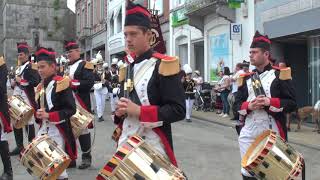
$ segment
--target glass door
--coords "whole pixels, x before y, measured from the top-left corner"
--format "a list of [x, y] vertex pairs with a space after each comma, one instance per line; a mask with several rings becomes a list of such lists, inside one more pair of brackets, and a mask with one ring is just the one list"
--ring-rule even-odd
[[320, 36], [309, 37], [309, 62], [308, 66], [309, 70], [309, 103], [310, 105], [314, 105], [319, 99], [320, 101]]

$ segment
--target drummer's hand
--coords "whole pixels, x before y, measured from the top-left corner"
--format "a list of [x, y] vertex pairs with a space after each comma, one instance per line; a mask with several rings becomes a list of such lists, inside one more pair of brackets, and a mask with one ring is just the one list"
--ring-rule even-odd
[[270, 99], [268, 97], [261, 95], [257, 97], [256, 100], [257, 100], [259, 105], [262, 106], [270, 106]]
[[120, 98], [120, 99], [117, 104], [117, 106], [116, 115], [120, 117], [121, 116], [125, 114], [128, 114], [130, 116], [139, 117], [140, 115], [140, 106], [134, 103], [130, 100], [126, 98]]
[[256, 100], [258, 99], [254, 99], [254, 100], [249, 102], [248, 109], [252, 111], [260, 109], [264, 108], [263, 107], [259, 101]]
[[21, 77], [17, 76], [15, 79], [16, 82], [20, 83], [21, 79]]
[[39, 119], [49, 119], [49, 114], [43, 109], [38, 109], [36, 113], [36, 117]]

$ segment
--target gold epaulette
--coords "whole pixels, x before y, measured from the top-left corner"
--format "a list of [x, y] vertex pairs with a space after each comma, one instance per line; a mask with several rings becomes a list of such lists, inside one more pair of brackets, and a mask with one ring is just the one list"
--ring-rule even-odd
[[70, 86], [70, 78], [67, 76], [63, 76], [65, 77], [59, 77], [59, 79], [56, 79], [57, 86], [56, 87], [56, 92], [60, 92], [66, 89]]
[[180, 72], [179, 59], [180, 58], [176, 57], [166, 56], [166, 57], [161, 59], [161, 62], [159, 68], [159, 74], [160, 74], [164, 76], [169, 76], [177, 74]]
[[249, 76], [250, 75], [254, 73], [251, 72], [249, 73], [240, 74], [238, 78], [237, 79], [237, 83], [238, 87], [240, 87], [245, 83], [243, 83], [245, 79], [245, 77]]
[[84, 62], [86, 63], [84, 67], [84, 68], [92, 70], [94, 69], [94, 64], [90, 62]]
[[4, 65], [5, 63], [4, 57], [2, 55], [0, 58], [0, 66]]
[[280, 71], [279, 79], [282, 80], [291, 80], [292, 79], [291, 72], [291, 68], [289, 67], [285, 68], [281, 68]]
[[121, 82], [125, 80], [126, 74], [126, 67], [124, 66], [120, 66], [119, 69], [119, 82]]
[[37, 63], [32, 63], [31, 65], [32, 69], [37, 70], [38, 70], [38, 66]]

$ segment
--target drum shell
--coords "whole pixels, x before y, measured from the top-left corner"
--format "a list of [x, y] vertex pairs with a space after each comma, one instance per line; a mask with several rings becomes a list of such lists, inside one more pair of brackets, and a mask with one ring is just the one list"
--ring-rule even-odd
[[24, 167], [26, 167], [28, 172], [32, 175], [38, 177], [39, 179], [52, 180], [57, 179], [60, 175], [70, 164], [71, 160], [67, 154], [60, 148], [58, 146], [56, 142], [46, 135], [35, 138], [30, 144], [29, 144], [21, 154], [21, 159], [20, 161]]
[[80, 106], [78, 105], [77, 104], [77, 108], [76, 112], [70, 119], [72, 130], [73, 133], [75, 138], [77, 139], [81, 134], [94, 119], [94, 115], [90, 113], [86, 110]]
[[[295, 179], [301, 174], [303, 165], [303, 158], [301, 154], [288, 144], [280, 137], [275, 135], [275, 133], [270, 131], [266, 131], [261, 134], [251, 146], [248, 150], [242, 161], [242, 166], [251, 174], [261, 179], [275, 180], [284, 179]], [[263, 148], [259, 149], [259, 146], [262, 141], [263, 143]], [[250, 157], [254, 157], [254, 161], [250, 162]], [[253, 154], [253, 152], [257, 152], [257, 154]]]
[[9, 98], [8, 99], [9, 113], [11, 120], [12, 118], [13, 126], [18, 129], [22, 128], [26, 125], [27, 125], [30, 120], [31, 120], [33, 115], [34, 115], [34, 111], [33, 107], [32, 107], [24, 101], [22, 97], [18, 96], [12, 96]]
[[100, 171], [97, 177], [97, 179], [101, 180], [106, 179], [118, 180], [129, 179], [134, 179], [138, 176], [142, 177], [146, 179], [181, 180], [186, 179], [182, 171], [173, 165], [168, 159], [163, 156], [153, 148], [142, 140], [139, 136], [133, 136], [118, 150], [110, 161]]

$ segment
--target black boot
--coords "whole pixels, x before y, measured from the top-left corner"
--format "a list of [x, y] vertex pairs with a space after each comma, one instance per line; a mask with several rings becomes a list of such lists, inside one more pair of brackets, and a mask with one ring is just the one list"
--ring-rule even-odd
[[9, 152], [9, 146], [7, 141], [0, 141], [0, 152], [1, 158], [3, 163], [4, 171], [1, 177], [0, 176], [0, 180], [11, 180], [13, 179], [13, 175], [11, 163]]
[[33, 141], [32, 140], [35, 138], [35, 128], [33, 124], [31, 125], [26, 126], [26, 130], [28, 133], [28, 139], [29, 143]]
[[14, 134], [16, 142], [17, 147], [12, 151], [10, 152], [10, 156], [12, 156], [19, 155], [21, 150], [23, 149], [23, 131], [22, 127], [21, 129], [12, 128], [14, 129]]
[[256, 178], [252, 177], [250, 177], [242, 175], [243, 179], [244, 180], [258, 180]]
[[82, 135], [79, 136], [79, 140], [82, 152], [82, 162], [80, 166], [77, 168], [82, 169], [86, 169], [90, 167], [91, 165], [92, 156], [91, 155], [91, 137], [89, 132], [88, 134]]
[[104, 120], [102, 116], [98, 119], [98, 122], [103, 122]]
[[76, 160], [72, 160], [69, 165], [68, 168], [68, 169], [71, 168], [75, 168], [76, 166]]

